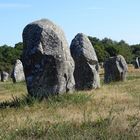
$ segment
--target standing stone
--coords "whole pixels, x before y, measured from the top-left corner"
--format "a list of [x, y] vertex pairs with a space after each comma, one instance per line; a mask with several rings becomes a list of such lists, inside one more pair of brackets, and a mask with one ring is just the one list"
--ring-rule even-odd
[[118, 56], [111, 57], [107, 59], [104, 63], [104, 72], [105, 70], [104, 79], [105, 83], [109, 83], [113, 81], [124, 81], [126, 78], [127, 71], [128, 69], [127, 64], [123, 56], [121, 55], [116, 55]]
[[98, 70], [99, 72], [99, 66], [97, 57], [94, 49], [92, 45], [87, 36], [81, 33], [78, 33], [72, 41], [70, 46], [71, 54], [75, 62], [75, 66], [74, 75], [76, 84], [75, 86], [77, 90], [82, 90], [86, 89], [99, 88], [100, 86], [100, 80]]
[[140, 61], [138, 57], [136, 57], [135, 64], [135, 68], [138, 69], [140, 68]]
[[17, 59], [14, 66], [11, 77], [14, 83], [24, 81], [25, 79], [23, 68], [22, 62], [18, 59]]
[[95, 67], [96, 70], [99, 74], [100, 68], [100, 66], [98, 62]]
[[9, 75], [7, 72], [3, 71], [1, 71], [1, 81], [3, 82], [8, 81]]
[[67, 40], [66, 42], [65, 36], [62, 30], [56, 25], [52, 22], [46, 19], [41, 19], [43, 20], [36, 21], [26, 26], [23, 32], [23, 41], [24, 45], [23, 56], [23, 64], [26, 82], [28, 91], [31, 96], [42, 98], [43, 97], [48, 97], [48, 95], [53, 95], [61, 93], [70, 92], [74, 90], [75, 85], [74, 76], [73, 78], [74, 66], [74, 62], [70, 54], [70, 49], [69, 51]]
[[99, 64], [101, 68], [104, 68], [104, 64], [105, 63], [101, 62]]

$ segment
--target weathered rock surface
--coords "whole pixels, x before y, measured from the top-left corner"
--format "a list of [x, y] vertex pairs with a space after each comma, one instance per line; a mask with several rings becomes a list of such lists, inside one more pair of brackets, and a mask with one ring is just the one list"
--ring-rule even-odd
[[75, 80], [76, 86], [75, 84], [76, 89], [81, 90], [87, 89], [98, 88], [100, 87], [100, 80], [98, 70], [99, 72], [99, 66], [97, 57], [94, 49], [92, 45], [87, 36], [81, 33], [80, 33], [75, 36], [75, 37], [72, 41], [70, 46], [71, 54], [75, 62], [75, 67], [74, 74]]
[[127, 64], [123, 56], [119, 55], [117, 56], [111, 57], [107, 59], [104, 63], [104, 71], [105, 69], [104, 79], [105, 83], [109, 83], [113, 81], [124, 81], [126, 78], [127, 71], [128, 69]]
[[36, 97], [46, 97], [51, 94], [52, 95], [73, 91], [75, 86], [75, 83], [73, 75], [74, 69], [74, 62], [70, 54], [70, 49], [69, 51], [67, 40], [66, 42], [65, 36], [62, 30], [56, 25], [52, 22], [46, 19], [41, 19], [43, 20], [36, 21], [26, 26], [23, 32], [23, 41], [24, 45], [23, 56], [23, 64], [26, 82], [27, 84], [27, 88], [30, 95]]
[[9, 75], [7, 72], [3, 71], [1, 71], [1, 81], [3, 82], [8, 81]]
[[22, 62], [18, 59], [17, 59], [14, 66], [11, 76], [12, 79], [14, 83], [16, 82], [20, 82], [25, 80], [25, 78], [23, 68]]
[[134, 64], [136, 69], [139, 69], [140, 67], [140, 58], [136, 57], [135, 64]]

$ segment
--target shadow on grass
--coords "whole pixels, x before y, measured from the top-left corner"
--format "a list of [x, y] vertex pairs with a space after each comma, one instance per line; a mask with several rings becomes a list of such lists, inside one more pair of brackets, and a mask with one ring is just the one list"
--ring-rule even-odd
[[69, 105], [80, 105], [80, 106], [85, 104], [92, 99], [91, 98], [92, 95], [89, 95], [83, 92], [79, 92], [81, 93], [66, 94], [54, 95], [44, 98], [41, 98], [33, 97], [29, 95], [23, 95], [21, 98], [13, 96], [12, 95], [12, 99], [7, 101], [0, 102], [0, 109], [11, 108], [17, 108], [27, 106], [31, 106], [35, 104], [43, 102], [47, 103], [47, 107], [55, 108], [56, 107], [63, 107], [61, 106], [65, 107]]
[[14, 96], [13, 95], [11, 100], [9, 100], [1, 102], [0, 103], [0, 109], [13, 108], [18, 108], [24, 106], [29, 105], [29, 106], [34, 104], [35, 102], [39, 102], [42, 100], [39, 100], [28, 95], [27, 96], [23, 95], [21, 98]]

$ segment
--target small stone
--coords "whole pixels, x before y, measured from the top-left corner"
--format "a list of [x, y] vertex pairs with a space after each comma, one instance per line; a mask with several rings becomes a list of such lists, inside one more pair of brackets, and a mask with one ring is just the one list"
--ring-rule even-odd
[[22, 62], [18, 59], [17, 59], [14, 66], [11, 76], [12, 79], [14, 83], [18, 82], [25, 81], [25, 78], [23, 68]]
[[127, 64], [123, 56], [121, 55], [116, 55], [118, 56], [111, 57], [107, 59], [104, 63], [104, 70], [105, 72], [104, 77], [104, 81], [105, 83], [109, 83], [113, 81], [125, 81], [126, 79], [127, 70], [128, 70]]
[[134, 64], [136, 69], [139, 69], [140, 67], [140, 58], [138, 57], [136, 57], [135, 62]]
[[1, 71], [1, 81], [3, 82], [8, 81], [9, 75], [7, 72], [3, 71]]

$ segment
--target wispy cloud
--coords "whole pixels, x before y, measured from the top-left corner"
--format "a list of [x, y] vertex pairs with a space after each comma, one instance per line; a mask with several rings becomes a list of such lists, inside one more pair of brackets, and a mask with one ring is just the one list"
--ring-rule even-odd
[[30, 8], [32, 6], [28, 4], [12, 3], [0, 3], [0, 8], [4, 8], [2, 9], [9, 8]]
[[87, 10], [104, 10], [104, 8], [100, 7], [88, 7]]

